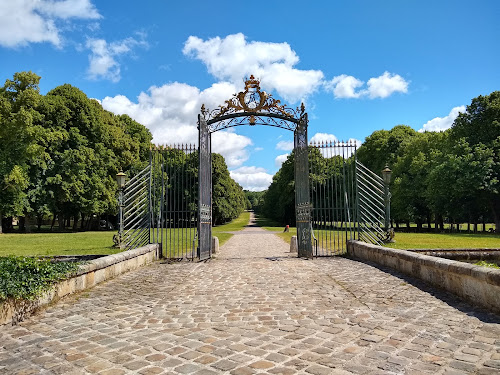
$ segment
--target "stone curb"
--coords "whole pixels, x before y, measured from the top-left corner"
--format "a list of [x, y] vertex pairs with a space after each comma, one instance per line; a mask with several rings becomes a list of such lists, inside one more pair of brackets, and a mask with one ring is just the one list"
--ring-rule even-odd
[[373, 262], [399, 271], [427, 282], [433, 285], [446, 290], [468, 301], [474, 305], [479, 305], [496, 312], [500, 312], [500, 270], [478, 266], [472, 264], [420, 254], [404, 250], [387, 248], [358, 241], [348, 241], [348, 254], [359, 259]]
[[40, 308], [54, 302], [67, 295], [87, 289], [91, 288], [100, 283], [124, 273], [150, 263], [160, 258], [159, 248], [159, 244], [151, 244], [140, 248], [102, 257], [91, 261], [83, 266], [71, 277], [57, 283], [47, 292], [42, 296], [32, 301], [26, 300], [19, 300], [9, 299], [0, 303], [0, 326], [12, 322], [13, 325], [23, 320]]

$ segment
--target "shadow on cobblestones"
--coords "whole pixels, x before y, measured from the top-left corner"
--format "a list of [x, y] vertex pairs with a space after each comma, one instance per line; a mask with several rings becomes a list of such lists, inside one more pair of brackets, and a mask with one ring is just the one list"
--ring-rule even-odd
[[500, 324], [500, 315], [491, 312], [479, 306], [474, 306], [467, 302], [462, 300], [453, 294], [446, 291], [446, 290], [437, 288], [421, 280], [399, 272], [387, 267], [382, 266], [376, 263], [370, 262], [359, 261], [355, 259], [351, 259], [353, 260], [380, 270], [416, 287], [421, 290], [421, 291], [439, 299], [450, 306], [472, 317], [474, 317], [485, 323], [493, 323]]
[[16, 326], [0, 326], [0, 373], [11, 374], [195, 374], [200, 375], [223, 374], [239, 375], [254, 374], [447, 374], [498, 374], [500, 369], [500, 325], [496, 317], [461, 303], [456, 299], [418, 281], [382, 268], [344, 258], [323, 258], [306, 261], [288, 255], [288, 245], [276, 236], [243, 235], [234, 235], [222, 248], [217, 259], [204, 263], [189, 262], [159, 263], [120, 276], [85, 293], [67, 298]]

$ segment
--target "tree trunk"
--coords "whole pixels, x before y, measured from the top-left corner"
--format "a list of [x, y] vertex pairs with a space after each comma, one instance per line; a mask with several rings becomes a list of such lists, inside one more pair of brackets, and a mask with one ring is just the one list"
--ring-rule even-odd
[[25, 229], [25, 216], [24, 218], [23, 216], [18, 218], [18, 228], [19, 232], [23, 232]]
[[3, 234], [3, 229], [2, 225], [3, 219], [3, 214], [4, 213], [0, 212], [0, 234]]
[[476, 233], [478, 232], [478, 221], [476, 217], [474, 220], [474, 227], [473, 232]]
[[432, 220], [431, 216], [429, 213], [427, 216], [427, 225], [428, 227], [427, 232], [431, 232]]
[[27, 233], [31, 233], [31, 219], [30, 215], [26, 215], [25, 218], [25, 232]]
[[74, 216], [73, 229], [73, 231], [77, 231], [77, 226], [79, 218], [79, 214], [77, 212]]
[[84, 231], [82, 230], [84, 230], [85, 216], [82, 212], [81, 214], [81, 219], [80, 230]]
[[467, 225], [467, 233], [470, 233], [470, 229], [471, 223], [469, 218]]
[[63, 213], [59, 212], [61, 213], [58, 213], [58, 222], [59, 228], [60, 230], [64, 230], [65, 228], [64, 223], [65, 225], [64, 221], [64, 217]]
[[53, 219], [52, 221], [50, 230], [52, 231], [55, 224], [56, 218], [56, 214], [53, 214]]
[[42, 215], [37, 215], [37, 228], [39, 232], [41, 229], [42, 222], [43, 218]]
[[500, 199], [494, 199], [492, 202], [491, 207], [494, 221], [495, 227], [494, 231], [498, 234], [499, 232], [500, 234]]
[[417, 232], [420, 233], [422, 232], [422, 223], [421, 219], [418, 219], [417, 222]]
[[482, 231], [485, 232], [486, 232], [486, 227], [485, 218], [483, 214], [482, 221]]
[[406, 222], [406, 227], [408, 232], [410, 232], [410, 222], [408, 219]]

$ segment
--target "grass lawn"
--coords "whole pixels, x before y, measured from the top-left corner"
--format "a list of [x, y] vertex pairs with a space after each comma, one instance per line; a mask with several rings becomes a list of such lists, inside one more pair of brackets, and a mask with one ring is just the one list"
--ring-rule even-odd
[[288, 232], [284, 232], [284, 226], [280, 225], [273, 221], [262, 216], [256, 215], [256, 224], [266, 230], [270, 231], [275, 232], [275, 234], [282, 238], [285, 242], [290, 243], [292, 236], [296, 236], [297, 231], [295, 227], [290, 227]]
[[[182, 229], [163, 229], [163, 239], [166, 249], [166, 254], [163, 254], [168, 258], [180, 258], [187, 255], [188, 257], [192, 257], [193, 243], [196, 232], [196, 228], [186, 228]], [[231, 238], [233, 234], [227, 232], [233, 232], [241, 230], [249, 223], [250, 216], [250, 212], [243, 212], [239, 217], [226, 224], [218, 226], [212, 228], [212, 236], [218, 237], [219, 241], [219, 246], [221, 246]], [[196, 252], [196, 247], [194, 249]]]
[[62, 233], [12, 233], [0, 235], [0, 256], [15, 255], [19, 256], [48, 255], [76, 255], [99, 254], [113, 254], [121, 251], [113, 246], [113, 235], [117, 233], [114, 231], [88, 231], [90, 232]]
[[[0, 256], [16, 255], [19, 256], [29, 256], [78, 255], [85, 255], [89, 254], [102, 255], [114, 254], [121, 251], [113, 246], [112, 238], [116, 231], [88, 231], [90, 232], [60, 233], [12, 233], [0, 235]], [[242, 229], [248, 224], [250, 216], [250, 212], [244, 212], [238, 218], [227, 224], [212, 228], [213, 235], [218, 237], [220, 245], [224, 244], [232, 235], [227, 231], [237, 231]], [[191, 227], [191, 230], [172, 229], [171, 233], [164, 229], [164, 241], [168, 244], [170, 240], [172, 243], [176, 242], [176, 248], [185, 251], [192, 248], [192, 243], [195, 233], [195, 229]], [[166, 236], [169, 232], [172, 238]]]
[[212, 235], [218, 237], [219, 241], [219, 246], [221, 246], [231, 238], [234, 235], [226, 232], [231, 232], [238, 231], [242, 230], [249, 222], [250, 218], [250, 212], [244, 211], [240, 216], [229, 223], [223, 225], [217, 226], [212, 228]]
[[[455, 234], [415, 233], [406, 233], [396, 232], [395, 243], [387, 244], [387, 247], [402, 249], [419, 249], [456, 248], [500, 248], [500, 235], [490, 234]], [[266, 218], [257, 216], [257, 224], [264, 229], [274, 232], [290, 244], [291, 237], [296, 235], [296, 227], [291, 227], [289, 232], [283, 233], [284, 227]], [[315, 234], [319, 241], [321, 241], [321, 235], [326, 236], [328, 231], [319, 231], [315, 230]], [[340, 235], [345, 232], [334, 233], [335, 236]]]
[[386, 244], [386, 246], [391, 248], [406, 249], [433, 249], [446, 248], [450, 249], [455, 248], [500, 248], [500, 235], [494, 234], [446, 234], [424, 233], [406, 233], [396, 232], [395, 237], [395, 243]]

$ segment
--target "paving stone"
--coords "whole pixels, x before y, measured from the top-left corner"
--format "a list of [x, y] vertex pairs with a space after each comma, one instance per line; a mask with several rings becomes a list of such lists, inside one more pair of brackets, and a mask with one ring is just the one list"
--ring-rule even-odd
[[139, 371], [139, 374], [144, 375], [155, 375], [160, 374], [164, 372], [164, 369], [163, 369], [159, 367], [147, 367]]
[[119, 276], [99, 285], [85, 293], [85, 297], [69, 296], [18, 325], [1, 327], [0, 373], [79, 373], [120, 372], [145, 374], [168, 373], [191, 373], [203, 375], [230, 373], [310, 374], [315, 373], [346, 374], [455, 374], [474, 373], [488, 375], [500, 371], [500, 317], [475, 308], [446, 293], [430, 287], [419, 281], [378, 267], [345, 258], [323, 258], [306, 261], [291, 256], [288, 245], [275, 235], [255, 227], [249, 227], [231, 238], [211, 261], [200, 263], [193, 262], [157, 263]]
[[175, 368], [175, 370], [177, 373], [184, 374], [190, 374], [201, 370], [200, 366], [194, 364], [190, 364], [188, 363], [189, 364], [184, 364]]
[[233, 369], [239, 365], [236, 362], [228, 360], [221, 360], [212, 364], [211, 365], [211, 366], [219, 370], [226, 371]]
[[262, 360], [253, 363], [248, 366], [255, 369], [268, 369], [274, 367], [274, 364], [271, 362]]

